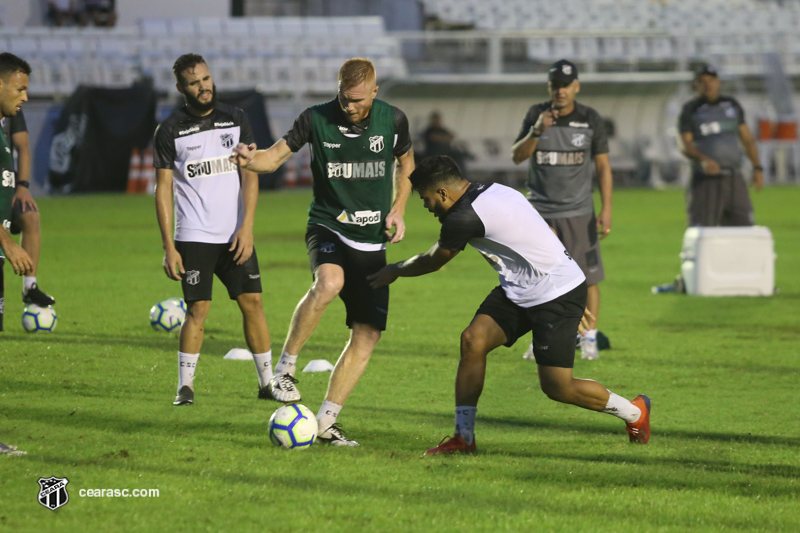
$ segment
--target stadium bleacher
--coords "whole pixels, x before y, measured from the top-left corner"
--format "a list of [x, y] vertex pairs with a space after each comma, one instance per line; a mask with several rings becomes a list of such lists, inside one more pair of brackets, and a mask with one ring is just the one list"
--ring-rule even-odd
[[78, 84], [126, 87], [143, 74], [153, 77], [157, 91], [171, 92], [175, 83], [171, 68], [176, 57], [191, 50], [215, 61], [215, 67], [220, 73], [215, 80], [221, 91], [258, 87], [267, 94], [294, 92], [305, 94], [329, 93], [338, 68], [345, 59], [355, 56], [370, 57], [376, 63], [380, 78], [403, 76], [407, 69], [396, 39], [387, 33], [381, 17], [328, 17], [222, 18], [201, 17], [180, 19], [142, 19], [137, 27], [119, 27], [110, 29], [80, 28], [0, 27], [0, 47], [27, 59], [35, 70], [30, 91], [33, 96], [62, 97], [70, 94]]

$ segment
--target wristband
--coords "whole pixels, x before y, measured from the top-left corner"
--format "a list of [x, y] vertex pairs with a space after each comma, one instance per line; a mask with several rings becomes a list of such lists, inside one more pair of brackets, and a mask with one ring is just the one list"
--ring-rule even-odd
[[22, 180], [16, 182], [16, 186], [18, 187], [23, 186], [21, 187], [29, 188], [30, 186], [30, 182], [28, 181]]
[[759, 165], [755, 166], [753, 166], [753, 171], [763, 171], [763, 167]]

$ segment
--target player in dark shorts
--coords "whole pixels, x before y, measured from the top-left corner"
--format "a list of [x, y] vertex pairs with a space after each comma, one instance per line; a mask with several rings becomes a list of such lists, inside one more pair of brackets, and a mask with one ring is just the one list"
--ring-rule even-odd
[[[600, 304], [599, 284], [604, 278], [604, 270], [598, 241], [611, 233], [613, 180], [608, 155], [608, 141], [603, 121], [595, 110], [574, 100], [580, 89], [577, 67], [567, 60], [560, 60], [551, 66], [548, 77], [548, 90], [552, 99], [531, 107], [524, 118], [520, 132], [512, 148], [514, 163], [529, 162], [528, 199], [555, 231], [586, 276], [588, 288], [587, 307], [591, 314], [590, 327], [580, 339], [582, 359], [598, 359], [597, 326]], [[595, 216], [591, 185], [596, 174], [598, 181], [602, 206], [599, 215]], [[538, 356], [531, 346], [525, 356], [528, 360]]]
[[[270, 337], [261, 297], [262, 288], [256, 253], [253, 244], [253, 225], [258, 196], [258, 177], [252, 172], [238, 168], [229, 161], [230, 150], [239, 142], [253, 143], [253, 136], [248, 119], [242, 110], [216, 101], [216, 90], [205, 60], [197, 54], [185, 54], [177, 59], [173, 68], [179, 90], [184, 97], [186, 105], [174, 111], [156, 130], [154, 144], [154, 165], [156, 169], [156, 209], [165, 253], [163, 267], [169, 279], [181, 281], [187, 312], [181, 331], [178, 359], [179, 373], [178, 392], [173, 404], [177, 406], [194, 404], [194, 375], [204, 337], [204, 323], [210, 308], [214, 274], [226, 285], [229, 297], [236, 301], [242, 313], [245, 340], [252, 354], [258, 375], [260, 389], [265, 389], [272, 376]], [[173, 237], [173, 199], [175, 220]]]
[[[741, 167], [743, 154], [747, 156], [753, 167], [752, 183], [756, 190], [761, 190], [764, 178], [756, 142], [746, 123], [742, 107], [734, 98], [720, 94], [720, 82], [716, 69], [709, 65], [703, 65], [696, 70], [692, 86], [698, 95], [685, 104], [679, 116], [678, 125], [683, 147], [683, 154], [692, 161], [692, 177], [686, 194], [687, 226], [750, 226], [754, 224], [754, 212]], [[674, 282], [653, 287], [652, 292], [685, 292], [685, 286], [682, 276], [678, 275]]]
[[[0, 277], [0, 331], [3, 331], [4, 301], [4, 264], [7, 259], [16, 274], [27, 275], [34, 269], [33, 262], [26, 251], [15, 243], [9, 233], [12, 216], [12, 204], [16, 191], [16, 176], [11, 148], [4, 135], [0, 134], [0, 227]], [[17, 114], [28, 99], [27, 92], [29, 77], [32, 70], [26, 61], [10, 53], [0, 53], [0, 119], [11, 117]]]
[[238, 164], [260, 173], [272, 172], [308, 142], [312, 151], [313, 197], [309, 213], [306, 241], [313, 278], [313, 285], [295, 309], [280, 360], [275, 367], [275, 376], [270, 384], [272, 397], [284, 402], [295, 402], [301, 399], [295, 376], [298, 354], [317, 326], [326, 308], [338, 295], [345, 304], [350, 338], [332, 373], [325, 398], [317, 414], [319, 428], [318, 441], [337, 446], [359, 446], [357, 441], [346, 438], [337, 421], [341, 409], [360, 378], [386, 325], [389, 297], [388, 286], [373, 290], [366, 281], [366, 275], [385, 266], [386, 242], [396, 243], [403, 239], [405, 228], [403, 217], [410, 188], [408, 176], [415, 166], [407, 118], [402, 111], [376, 98], [378, 90], [374, 65], [367, 59], [354, 58], [345, 62], [339, 72], [337, 98], [306, 109], [295, 121], [290, 131], [269, 149], [255, 151], [256, 146], [238, 145], [231, 157]]
[[33, 271], [23, 277], [22, 299], [25, 304], [33, 303], [43, 307], [55, 305], [55, 299], [46, 293], [38, 286], [37, 273], [41, 247], [40, 217], [37, 205], [29, 190], [30, 184], [31, 156], [27, 126], [21, 109], [15, 116], [5, 117], [0, 121], [0, 125], [7, 142], [17, 154], [18, 161], [16, 178], [16, 191], [12, 201], [12, 214], [10, 232], [13, 236], [21, 234], [21, 247], [26, 250], [34, 265]]
[[586, 307], [586, 286], [584, 274], [542, 217], [518, 191], [500, 184], [473, 184], [463, 178], [455, 162], [445, 155], [424, 159], [411, 176], [412, 185], [428, 209], [442, 224], [439, 240], [426, 252], [386, 267], [370, 278], [374, 287], [392, 284], [399, 277], [413, 277], [437, 271], [469, 244], [480, 252], [499, 274], [500, 284], [484, 299], [470, 325], [461, 334], [461, 353], [456, 380], [455, 435], [429, 450], [425, 454], [467, 453], [476, 451], [474, 428], [477, 406], [483, 387], [488, 353], [501, 345], [510, 346], [521, 336], [532, 333], [540, 384], [543, 391], [553, 400], [611, 414], [625, 420], [631, 442], [647, 444], [650, 434], [649, 420], [650, 399], [642, 394], [631, 402], [609, 391], [596, 381], [573, 378], [574, 340], [580, 324], [587, 325], [590, 314]]

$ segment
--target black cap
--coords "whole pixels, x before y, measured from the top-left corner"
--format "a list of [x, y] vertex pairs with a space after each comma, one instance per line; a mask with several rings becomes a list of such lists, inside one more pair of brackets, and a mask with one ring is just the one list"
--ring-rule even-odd
[[698, 79], [701, 75], [709, 75], [714, 77], [718, 77], [718, 73], [716, 68], [711, 65], [707, 64], [703, 64], [695, 70], [694, 75], [694, 80]]
[[548, 81], [553, 82], [558, 82], [567, 85], [578, 78], [578, 69], [572, 62], [562, 59], [552, 64], [548, 73]]

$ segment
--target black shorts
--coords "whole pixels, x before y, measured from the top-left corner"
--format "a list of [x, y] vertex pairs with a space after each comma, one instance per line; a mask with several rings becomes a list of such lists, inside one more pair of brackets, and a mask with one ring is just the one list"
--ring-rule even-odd
[[562, 218], [545, 218], [546, 223], [555, 230], [558, 237], [566, 249], [582, 270], [587, 279], [587, 286], [595, 285], [604, 280], [604, 270], [597, 231], [595, 213]]
[[483, 314], [492, 318], [505, 333], [507, 340], [505, 346], [510, 347], [521, 337], [532, 330], [533, 336], [534, 353], [537, 365], [570, 368], [574, 366], [575, 342], [578, 327], [586, 305], [587, 286], [584, 282], [573, 290], [551, 301], [527, 309], [510, 302], [501, 286], [493, 289], [480, 306], [476, 314]]
[[343, 243], [335, 233], [320, 225], [308, 225], [306, 236], [306, 242], [312, 276], [321, 264], [337, 264], [344, 270], [344, 285], [339, 295], [346, 307], [346, 324], [350, 328], [356, 323], [369, 324], [382, 332], [386, 329], [389, 299], [389, 286], [376, 289], [371, 288], [366, 278], [380, 270], [387, 264], [385, 250], [375, 251], [364, 251], [356, 250]]
[[741, 174], [728, 171], [726, 174], [712, 176], [696, 173], [692, 176], [690, 186], [687, 192], [687, 217], [689, 226], [750, 226], [754, 224], [754, 216], [753, 209], [746, 183]]
[[207, 300], [212, 300], [213, 275], [216, 274], [225, 286], [231, 299], [235, 299], [243, 293], [261, 293], [262, 289], [257, 257], [255, 249], [247, 261], [241, 265], [237, 265], [234, 259], [236, 251], [229, 251], [231, 244], [220, 244], [176, 241], [175, 246], [181, 257], [186, 272], [181, 281], [185, 301], [189, 302]]

